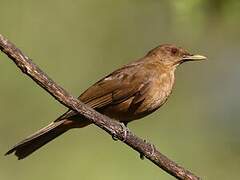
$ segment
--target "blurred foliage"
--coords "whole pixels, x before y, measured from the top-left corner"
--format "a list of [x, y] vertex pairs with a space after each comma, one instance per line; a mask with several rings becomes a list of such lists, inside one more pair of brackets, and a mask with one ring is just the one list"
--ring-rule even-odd
[[[240, 87], [239, 79], [240, 65], [239, 57], [240, 47], [240, 10], [240, 0], [180, 0], [126, 0], [116, 1], [104, 0], [100, 1], [96, 0], [64, 0], [40, 1], [20, 0], [0, 0], [0, 33], [6, 36], [34, 60], [34, 61], [55, 80], [72, 93], [77, 96], [85, 89], [101, 77], [118, 67], [132, 60], [142, 56], [150, 49], [162, 43], [172, 43], [184, 47], [193, 53], [198, 53], [208, 56], [209, 60], [203, 63], [190, 63], [179, 67], [176, 73], [177, 81], [172, 96], [166, 105], [152, 115], [141, 121], [134, 122], [129, 126], [136, 134], [154, 143], [162, 152], [205, 179], [239, 179], [240, 151], [239, 91]], [[0, 179], [36, 180], [44, 178], [61, 180], [67, 179], [174, 179], [146, 160], [140, 161], [137, 153], [121, 143], [112, 141], [108, 135], [94, 126], [79, 130], [74, 130], [46, 146], [23, 161], [16, 161], [14, 156], [5, 157], [0, 155]], [[63, 107], [17, 69], [4, 54], [0, 54], [0, 111], [1, 115], [0, 126], [0, 154], [4, 154], [11, 145], [45, 125], [65, 111]]]

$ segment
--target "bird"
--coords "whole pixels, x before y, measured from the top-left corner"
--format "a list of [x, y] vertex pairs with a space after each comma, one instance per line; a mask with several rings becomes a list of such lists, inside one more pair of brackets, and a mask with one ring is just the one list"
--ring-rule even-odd
[[[144, 117], [152, 113], [161, 107], [166, 102], [172, 91], [175, 79], [175, 70], [182, 63], [190, 61], [198, 61], [208, 59], [204, 56], [190, 53], [184, 49], [171, 44], [162, 44], [151, 50], [143, 57], [123, 66], [101, 79], [91, 86], [78, 97], [79, 100], [97, 111], [109, 117], [126, 125], [130, 122]], [[70, 109], [54, 121], [45, 127], [21, 141], [11, 148], [5, 155], [13, 153], [17, 156], [19, 160], [28, 156], [52, 140], [73, 128], [82, 128], [91, 124], [91, 121], [85, 118], [73, 110]]]

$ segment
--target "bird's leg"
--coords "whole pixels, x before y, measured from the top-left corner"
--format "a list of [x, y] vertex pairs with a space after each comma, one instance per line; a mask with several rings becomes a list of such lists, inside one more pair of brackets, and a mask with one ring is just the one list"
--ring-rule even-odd
[[127, 128], [127, 124], [130, 123], [126, 121], [124, 122], [123, 123]]

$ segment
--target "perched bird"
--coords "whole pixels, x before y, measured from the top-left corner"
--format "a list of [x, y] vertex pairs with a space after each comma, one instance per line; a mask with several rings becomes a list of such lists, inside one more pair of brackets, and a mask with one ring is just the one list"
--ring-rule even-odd
[[[114, 71], [94, 84], [79, 96], [79, 100], [101, 113], [110, 117], [127, 125], [131, 121], [141, 118], [155, 111], [165, 103], [171, 93], [174, 83], [174, 74], [176, 67], [184, 62], [191, 61], [197, 61], [206, 59], [206, 57], [199, 55], [193, 55], [184, 50], [173, 45], [165, 44], [157, 47], [148, 52], [145, 56]], [[75, 111], [69, 110], [47, 126], [38, 131], [17, 144], [5, 154], [10, 154], [14, 152], [18, 159], [23, 159], [50, 141], [72, 128], [82, 128], [92, 123], [89, 120], [85, 119]]]

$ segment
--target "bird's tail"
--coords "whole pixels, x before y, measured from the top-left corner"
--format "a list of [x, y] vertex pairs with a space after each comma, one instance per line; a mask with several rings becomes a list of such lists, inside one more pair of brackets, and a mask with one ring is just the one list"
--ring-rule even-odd
[[[72, 121], [64, 119], [64, 120], [57, 121], [53, 122], [52, 123], [36, 132], [17, 144], [4, 155], [7, 155], [15, 152], [15, 155], [19, 158], [17, 159], [22, 159], [26, 157], [41, 147], [65, 132], [74, 127]], [[87, 125], [89, 125], [83, 122], [83, 124], [78, 124], [78, 127], [83, 127]]]

